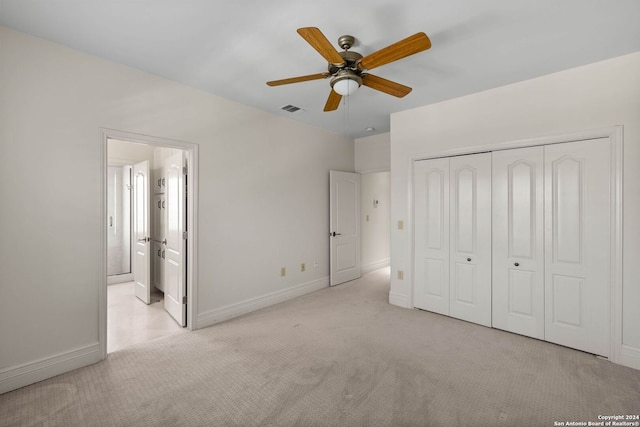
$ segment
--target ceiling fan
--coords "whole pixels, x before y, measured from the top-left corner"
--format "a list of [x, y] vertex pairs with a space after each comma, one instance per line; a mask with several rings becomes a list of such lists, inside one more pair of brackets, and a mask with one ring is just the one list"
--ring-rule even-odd
[[314, 27], [303, 27], [296, 31], [319, 53], [328, 61], [328, 71], [320, 73], [266, 82], [270, 86], [276, 86], [313, 80], [331, 78], [331, 90], [323, 111], [332, 111], [337, 109], [343, 96], [347, 96], [353, 93], [362, 85], [398, 97], [403, 97], [411, 92], [412, 88], [368, 73], [372, 69], [406, 57], [431, 48], [431, 42], [425, 33], [420, 32], [397, 42], [368, 55], [364, 56], [354, 51], [349, 51], [355, 40], [354, 36], [344, 35], [339, 38], [338, 45], [345, 50], [339, 53], [319, 29]]

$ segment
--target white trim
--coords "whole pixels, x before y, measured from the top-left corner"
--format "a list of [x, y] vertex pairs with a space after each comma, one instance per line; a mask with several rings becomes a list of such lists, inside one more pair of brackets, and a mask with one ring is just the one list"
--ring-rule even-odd
[[611, 196], [610, 227], [610, 261], [611, 265], [610, 278], [611, 283], [610, 306], [610, 360], [614, 362], [640, 369], [640, 357], [636, 360], [635, 367], [622, 360], [622, 350], [623, 344], [622, 333], [623, 301], [622, 297], [623, 293], [623, 267], [622, 263], [623, 245], [623, 187], [623, 126], [617, 126], [610, 130], [609, 138], [611, 146], [611, 158], [610, 165], [611, 171], [610, 192]]
[[410, 305], [410, 301], [407, 295], [402, 294], [390, 291], [389, 294], [389, 302], [390, 304], [405, 308], [412, 308]]
[[517, 140], [508, 141], [485, 145], [475, 146], [471, 146], [463, 148], [416, 154], [411, 157], [411, 163], [421, 160], [444, 157], [448, 157], [486, 152], [545, 145], [572, 142], [602, 138], [613, 138], [614, 140], [619, 128], [620, 138], [622, 138], [622, 125], [617, 126], [578, 131], [570, 133]]
[[387, 258], [362, 266], [361, 274], [364, 275], [382, 268], [389, 267], [390, 265], [390, 258]]
[[325, 288], [329, 287], [329, 277], [323, 277], [323, 278], [293, 286], [287, 289], [276, 291], [268, 294], [218, 308], [202, 314], [198, 315], [198, 323], [199, 327], [207, 327], [242, 315], [251, 312], [300, 296]]
[[101, 160], [100, 165], [101, 170], [100, 177], [100, 190], [102, 193], [100, 200], [100, 215], [101, 217], [99, 235], [100, 246], [103, 252], [97, 280], [98, 286], [98, 340], [100, 360], [107, 358], [107, 308], [108, 304], [107, 293], [107, 282], [108, 262], [107, 258], [108, 244], [107, 215], [108, 198], [107, 185], [108, 158], [107, 143], [107, 134], [101, 129], [100, 138], [101, 138], [100, 149]]
[[640, 349], [624, 345], [620, 346], [620, 352], [618, 361], [613, 362], [632, 368], [640, 370]]
[[106, 300], [107, 296], [106, 284], [107, 248], [106, 212], [107, 191], [106, 186], [106, 170], [108, 161], [107, 144], [108, 139], [113, 139], [162, 147], [181, 149], [186, 153], [188, 167], [187, 184], [188, 188], [187, 209], [187, 228], [188, 232], [187, 249], [187, 329], [194, 330], [199, 328], [197, 311], [198, 281], [198, 254], [197, 250], [198, 224], [198, 186], [199, 146], [193, 143], [111, 129], [100, 128], [102, 159], [101, 190], [103, 193], [101, 211], [102, 218], [101, 227], [103, 270], [99, 279], [99, 342], [101, 359], [105, 359], [107, 355], [107, 304]]
[[[610, 361], [627, 366], [640, 369], [640, 350], [622, 344], [622, 315], [623, 305], [622, 301], [623, 277], [622, 261], [623, 251], [622, 233], [623, 217], [623, 125], [617, 125], [610, 127], [577, 131], [576, 132], [510, 141], [487, 145], [417, 154], [410, 157], [407, 170], [412, 178], [415, 162], [421, 160], [511, 149], [571, 142], [603, 138], [608, 138], [611, 145], [611, 250], [610, 254], [611, 266], [610, 310]], [[408, 215], [410, 238], [410, 246], [411, 278], [404, 277], [410, 280], [410, 296], [390, 293], [389, 303], [410, 308], [414, 305], [412, 299], [414, 286], [415, 256], [415, 242], [413, 218], [414, 203], [413, 184], [413, 179], [408, 179]]]
[[23, 364], [0, 371], [0, 394], [14, 390], [64, 373], [79, 368], [95, 363], [101, 360], [100, 353], [100, 345], [97, 343], [92, 345], [77, 349], [50, 357]]
[[372, 168], [360, 170], [358, 170], [355, 172], [362, 174], [368, 174], [386, 172], [390, 172], [390, 168], [388, 167], [383, 167], [381, 168]]

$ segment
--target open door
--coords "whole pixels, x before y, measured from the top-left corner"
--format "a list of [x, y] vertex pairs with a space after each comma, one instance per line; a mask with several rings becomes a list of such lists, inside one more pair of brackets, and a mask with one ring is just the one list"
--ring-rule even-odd
[[167, 159], [165, 164], [166, 170], [166, 241], [163, 253], [165, 260], [164, 304], [165, 310], [182, 326], [186, 326], [186, 214], [186, 193], [185, 189], [187, 169], [185, 165], [184, 154], [181, 150]]
[[360, 175], [356, 173], [330, 171], [330, 285], [332, 286], [361, 277], [360, 228]]
[[150, 249], [150, 194], [149, 161], [144, 161], [133, 166], [133, 210], [134, 262], [134, 276], [135, 296], [147, 304], [150, 304], [151, 300], [150, 296], [151, 292], [150, 269], [151, 264]]

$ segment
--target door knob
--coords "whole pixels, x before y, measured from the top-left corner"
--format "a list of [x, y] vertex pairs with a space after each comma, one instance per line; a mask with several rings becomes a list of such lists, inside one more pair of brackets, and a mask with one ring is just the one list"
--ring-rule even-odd
[[329, 235], [334, 237], [338, 235], [341, 235], [341, 233], [331, 232], [333, 233], [329, 233], [331, 234]]
[[467, 261], [470, 262], [471, 260], [471, 258], [467, 258]]
[[514, 266], [518, 267], [520, 265], [518, 264], [520, 263], [516, 262], [515, 261]]

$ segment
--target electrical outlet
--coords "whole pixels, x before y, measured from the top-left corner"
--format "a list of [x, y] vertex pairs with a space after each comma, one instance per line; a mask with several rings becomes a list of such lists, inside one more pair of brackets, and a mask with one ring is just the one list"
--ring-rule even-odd
[[397, 225], [398, 230], [403, 230], [404, 228], [404, 221], [402, 220], [398, 220]]
[[300, 270], [302, 272], [304, 272], [306, 270], [306, 266], [305, 263], [301, 263]]
[[282, 267], [280, 271], [280, 273], [281, 277], [287, 276], [286, 275], [286, 268], [284, 267]]
[[404, 272], [402, 270], [398, 270], [397, 272], [397, 276], [398, 280], [403, 280], [404, 276]]

